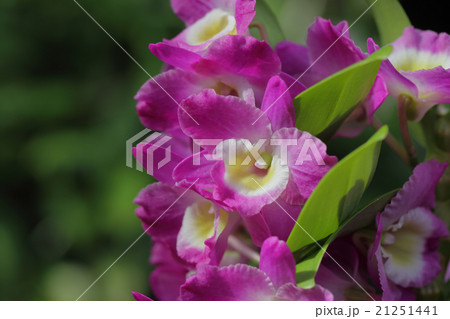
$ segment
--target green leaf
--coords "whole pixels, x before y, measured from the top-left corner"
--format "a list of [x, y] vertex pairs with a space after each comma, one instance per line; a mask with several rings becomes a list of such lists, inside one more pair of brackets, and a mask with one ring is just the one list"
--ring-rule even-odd
[[298, 260], [302, 259], [297, 267], [299, 285], [304, 288], [314, 287], [314, 276], [320, 264], [324, 251], [318, 246], [317, 241], [325, 250], [340, 229], [353, 217], [363, 194], [371, 181], [377, 165], [381, 144], [389, 132], [385, 125], [365, 143], [342, 160], [326, 174], [306, 203], [297, 221], [299, 227], [294, 227], [288, 239], [287, 244]]
[[[286, 39], [276, 17], [272, 10], [264, 0], [258, 0], [255, 7], [256, 15], [253, 21], [261, 23], [265, 28], [268, 34], [269, 39], [271, 44], [274, 45]], [[254, 34], [254, 32], [251, 33]]]
[[359, 103], [363, 101], [369, 92], [375, 80], [379, 68], [382, 61], [387, 58], [393, 48], [385, 47], [376, 52], [364, 60], [350, 66], [316, 84], [304, 91], [294, 99], [297, 114], [296, 127], [303, 131], [306, 131], [316, 136], [328, 129], [332, 129], [333, 132], [327, 132], [327, 135], [333, 135], [341, 123]]
[[[404, 10], [398, 0], [378, 0], [371, 9], [373, 13], [380, 35], [383, 46], [392, 42], [402, 35], [404, 29], [412, 24], [410, 21]], [[368, 3], [373, 4], [375, 0], [367, 0]]]

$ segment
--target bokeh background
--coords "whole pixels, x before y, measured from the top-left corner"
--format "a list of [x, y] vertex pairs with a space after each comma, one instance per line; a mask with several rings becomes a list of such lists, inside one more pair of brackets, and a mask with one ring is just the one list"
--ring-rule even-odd
[[[0, 271], [0, 300], [75, 300], [143, 231], [134, 213], [133, 199], [141, 188], [154, 181], [150, 176], [125, 166], [125, 141], [143, 129], [136, 114], [133, 95], [148, 77], [72, 0], [1, 0], [0, 5]], [[184, 26], [171, 11], [169, 0], [108, 0], [98, 1], [78, 0], [81, 5], [152, 75], [157, 75], [163, 66], [147, 49], [148, 44], [175, 36]], [[318, 14], [337, 22], [344, 19], [352, 22], [369, 6], [366, 0], [268, 0], [287, 39], [303, 43], [307, 28]], [[147, 278], [150, 270], [148, 263], [149, 239], [145, 236], [122, 258], [83, 296], [82, 300], [131, 300], [131, 290], [149, 293]], [[384, 146], [379, 168], [365, 201], [401, 185], [409, 175], [409, 170]], [[449, 32], [448, 21], [440, 1], [429, 0], [426, 5], [404, 0], [404, 5], [414, 24], [421, 28]], [[378, 37], [370, 11], [351, 30], [352, 37], [365, 48], [364, 41], [368, 36]], [[335, 140], [330, 145], [331, 153], [344, 156], [374, 132], [369, 128], [359, 140]], [[388, 109], [380, 116], [387, 122], [391, 121], [392, 112]]]

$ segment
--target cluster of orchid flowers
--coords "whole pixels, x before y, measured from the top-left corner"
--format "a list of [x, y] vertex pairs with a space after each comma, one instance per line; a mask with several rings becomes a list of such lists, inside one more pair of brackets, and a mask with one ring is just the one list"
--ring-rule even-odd
[[[165, 135], [164, 144], [154, 140], [142, 142], [134, 150], [135, 157], [159, 181], [144, 188], [134, 201], [138, 206], [136, 213], [152, 241], [150, 263], [155, 267], [149, 279], [153, 296], [159, 300], [410, 300], [416, 299], [415, 290], [433, 281], [442, 269], [438, 248], [440, 239], [449, 235], [446, 225], [432, 211], [435, 204], [435, 189], [447, 166], [434, 159], [417, 165], [410, 179], [373, 221], [370, 226], [334, 240], [326, 251], [335, 258], [325, 256], [315, 277], [316, 285], [307, 289], [297, 286], [296, 259], [286, 242], [304, 205], [322, 179], [339, 160], [327, 153], [327, 145], [318, 138], [295, 127], [296, 117], [293, 99], [306, 89], [347, 67], [365, 59], [379, 48], [371, 38], [367, 40], [368, 53], [363, 52], [350, 38], [347, 21], [336, 24], [318, 17], [309, 28], [305, 46], [286, 41], [277, 44], [275, 50], [266, 42], [250, 36], [249, 28], [255, 15], [255, 0], [171, 0], [172, 9], [187, 25], [186, 29], [173, 39], [150, 45], [150, 51], [166, 64], [163, 72], [143, 85], [136, 95], [138, 116], [146, 127]], [[396, 97], [409, 121], [419, 121], [432, 106], [450, 101], [450, 36], [408, 27], [400, 38], [392, 43], [393, 51], [388, 60], [384, 60], [369, 94], [341, 125], [335, 136], [356, 137], [371, 123], [374, 114], [388, 96]], [[142, 294], [133, 293], [137, 300], [151, 300]], [[321, 212], [317, 210], [317, 223], [321, 223]]]

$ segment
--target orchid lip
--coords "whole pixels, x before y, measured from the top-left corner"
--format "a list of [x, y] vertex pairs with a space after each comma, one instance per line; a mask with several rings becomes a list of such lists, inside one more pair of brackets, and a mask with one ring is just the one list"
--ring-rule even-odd
[[236, 34], [236, 20], [234, 16], [223, 10], [216, 8], [207, 13], [205, 16], [190, 26], [187, 32], [186, 39], [187, 43], [191, 45], [200, 45], [228, 34]]
[[428, 51], [422, 50], [418, 50], [414, 48], [408, 48], [395, 51], [389, 58], [389, 59], [396, 69], [400, 71], [411, 71], [426, 70], [435, 68], [441, 66], [445, 69], [450, 69], [450, 56], [443, 52], [441, 53], [435, 53]]

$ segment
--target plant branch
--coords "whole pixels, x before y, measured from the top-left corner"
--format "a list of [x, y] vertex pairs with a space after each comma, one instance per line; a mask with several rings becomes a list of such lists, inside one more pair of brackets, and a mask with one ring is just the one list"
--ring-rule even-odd
[[407, 112], [410, 105], [412, 101], [410, 97], [406, 96], [401, 96], [398, 101], [399, 105], [398, 111], [400, 128], [404, 145], [408, 154], [409, 160], [409, 164], [413, 169], [417, 165], [418, 161], [417, 160], [416, 152], [413, 144], [409, 130]]
[[260, 258], [259, 254], [250, 248], [237, 238], [235, 236], [231, 235], [228, 239], [228, 244], [235, 250], [239, 253], [248, 258], [254, 261], [259, 264], [260, 260]]
[[[404, 146], [389, 132], [388, 135], [385, 140], [386, 144], [397, 154], [402, 161], [408, 165], [410, 165], [410, 162], [408, 154]], [[379, 120], [379, 119], [374, 116], [372, 120], [372, 126], [377, 130], [379, 130], [383, 125]]]
[[263, 40], [267, 43], [269, 43], [269, 39], [267, 31], [263, 24], [261, 22], [255, 21], [250, 24], [250, 28], [251, 27], [257, 28], [260, 34], [262, 40]]

